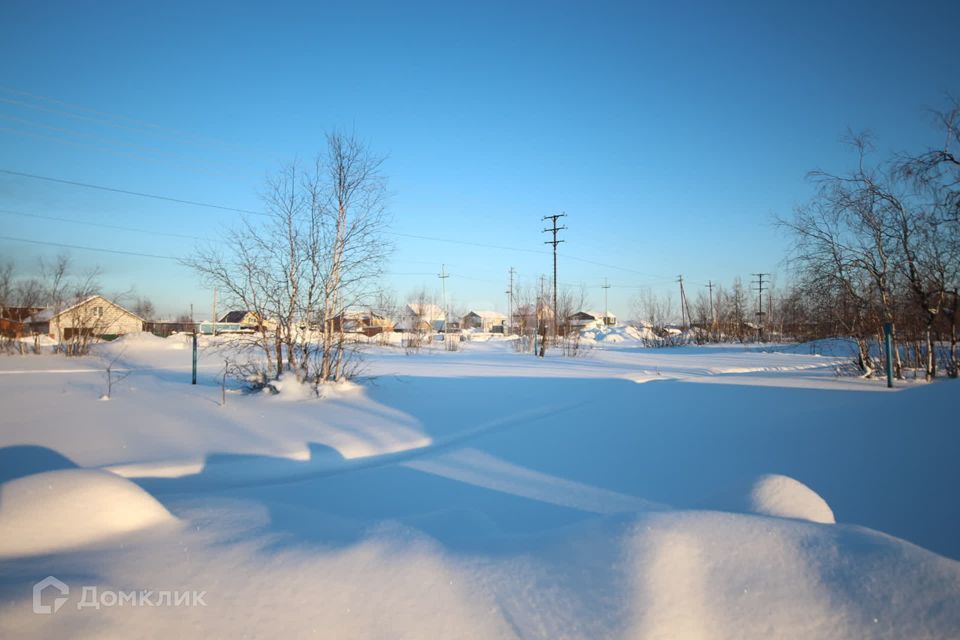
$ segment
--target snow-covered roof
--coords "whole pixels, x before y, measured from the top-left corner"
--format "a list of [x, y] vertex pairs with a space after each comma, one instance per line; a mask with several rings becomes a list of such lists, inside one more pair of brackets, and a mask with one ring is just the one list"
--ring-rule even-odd
[[445, 320], [446, 314], [440, 306], [430, 303], [411, 303], [406, 306], [404, 315], [413, 316], [418, 316], [423, 320], [430, 322], [436, 320]]
[[37, 312], [23, 319], [23, 323], [29, 323], [46, 322], [50, 320], [54, 315], [53, 310], [48, 308]]
[[127, 309], [121, 305], [117, 303], [107, 299], [103, 296], [99, 294], [95, 294], [62, 310], [58, 313], [52, 315], [51, 318], [62, 315], [97, 299], [101, 300], [108, 304], [118, 308], [124, 312], [140, 320], [146, 322], [143, 318]]
[[505, 319], [505, 315], [495, 311], [482, 310], [480, 311], [471, 311], [466, 315], [474, 315], [478, 317], [483, 319], [496, 320]]

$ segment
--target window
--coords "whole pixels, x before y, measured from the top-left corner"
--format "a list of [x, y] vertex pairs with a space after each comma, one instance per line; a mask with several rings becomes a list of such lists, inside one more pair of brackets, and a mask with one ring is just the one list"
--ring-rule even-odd
[[96, 316], [98, 317], [102, 317], [103, 315], [103, 306], [99, 306], [95, 308]]

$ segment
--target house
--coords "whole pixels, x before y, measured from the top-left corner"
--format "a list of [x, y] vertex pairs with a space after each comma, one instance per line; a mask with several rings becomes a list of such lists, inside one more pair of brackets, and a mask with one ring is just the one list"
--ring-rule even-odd
[[143, 331], [144, 322], [142, 318], [116, 303], [111, 301], [100, 295], [94, 295], [57, 313], [48, 309], [34, 314], [28, 318], [31, 330], [37, 333], [46, 333], [59, 342], [66, 342], [82, 336], [88, 337], [109, 338], [131, 333]]
[[222, 323], [236, 325], [243, 329], [247, 329], [256, 330], [265, 324], [262, 320], [260, 314], [254, 311], [246, 310], [232, 310], [222, 316], [217, 323]]
[[333, 318], [333, 331], [348, 333], [361, 333], [369, 337], [394, 330], [394, 323], [389, 319], [370, 310], [358, 311], [351, 311], [347, 310]]
[[615, 315], [609, 312], [587, 311], [580, 311], [567, 317], [567, 322], [571, 329], [588, 330], [604, 326], [615, 325], [617, 320]]
[[260, 314], [254, 311], [246, 310], [232, 310], [225, 314], [216, 322], [203, 321], [196, 325], [197, 330], [200, 334], [207, 335], [233, 333], [241, 333], [246, 334], [260, 331], [264, 329], [271, 330], [276, 328], [275, 323], [267, 319], [262, 321]]
[[30, 332], [25, 325], [25, 321], [31, 316], [43, 310], [42, 307], [2, 307], [0, 310], [0, 335], [10, 338], [19, 338]]
[[526, 304], [515, 308], [513, 315], [511, 331], [514, 331], [523, 334], [531, 333], [536, 331], [540, 321], [544, 322], [549, 327], [553, 317], [553, 310], [548, 306], [538, 306], [534, 304]]
[[471, 311], [463, 317], [461, 326], [464, 330], [471, 329], [475, 329], [485, 333], [494, 332], [503, 332], [506, 319], [506, 315], [493, 311]]
[[395, 328], [400, 331], [443, 331], [446, 321], [446, 314], [440, 306], [434, 304], [414, 302], [409, 304], [401, 311], [400, 318]]

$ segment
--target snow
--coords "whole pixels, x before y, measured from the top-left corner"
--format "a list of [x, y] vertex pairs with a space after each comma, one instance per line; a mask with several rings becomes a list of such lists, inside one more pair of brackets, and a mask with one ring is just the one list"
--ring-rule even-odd
[[703, 502], [704, 506], [717, 510], [750, 513], [788, 518], [801, 519], [819, 523], [830, 524], [835, 523], [835, 517], [827, 502], [814, 491], [802, 483], [792, 478], [777, 474], [767, 474], [730, 488]]
[[[0, 357], [0, 556], [0, 637], [217, 637], [712, 638], [943, 638], [960, 636], [960, 507], [947, 490], [960, 482], [956, 381], [899, 384], [889, 392], [882, 382], [835, 375], [849, 357], [838, 344], [646, 348], [643, 329], [604, 326], [581, 356], [537, 358], [516, 352], [510, 339], [467, 341], [457, 353], [432, 344], [417, 352], [371, 343], [364, 347], [363, 379], [314, 392], [286, 376], [275, 385], [278, 393], [229, 393], [224, 407], [218, 380], [224, 357], [238, 347], [229, 337], [202, 338], [198, 386], [190, 385], [190, 337], [124, 336], [85, 358], [39, 355]], [[205, 590], [207, 607], [110, 607], [84, 611], [75, 606], [85, 585], [124, 590]], [[71, 586], [68, 604], [54, 615], [33, 614], [31, 585], [52, 574]], [[110, 403], [96, 401], [104, 390], [103, 361], [111, 357], [130, 375], [114, 387]]]
[[0, 484], [0, 558], [58, 552], [102, 541], [115, 536], [177, 522], [156, 499], [132, 482], [105, 471], [80, 469], [63, 469], [29, 475]]

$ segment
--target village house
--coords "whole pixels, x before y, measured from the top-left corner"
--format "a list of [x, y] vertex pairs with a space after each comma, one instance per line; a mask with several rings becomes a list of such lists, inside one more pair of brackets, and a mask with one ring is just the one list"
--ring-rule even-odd
[[394, 330], [394, 324], [392, 320], [370, 310], [362, 311], [346, 311], [333, 318], [333, 331], [341, 331], [345, 333], [361, 333], [369, 337]]
[[461, 326], [464, 330], [475, 329], [487, 333], [496, 332], [503, 333], [506, 320], [506, 315], [493, 311], [471, 311], [463, 317]]
[[570, 328], [574, 330], [588, 330], [604, 326], [608, 326], [615, 325], [617, 321], [616, 316], [608, 311], [607, 312], [589, 311], [580, 311], [567, 317], [567, 322]]
[[403, 331], [444, 331], [446, 320], [446, 314], [440, 306], [430, 303], [421, 303], [415, 302], [406, 305], [401, 312], [399, 320], [396, 324], [396, 330]]
[[29, 334], [29, 329], [24, 323], [29, 317], [43, 310], [42, 307], [2, 307], [0, 310], [0, 335], [9, 338], [17, 339]]
[[81, 337], [92, 337], [109, 339], [120, 335], [143, 331], [144, 319], [100, 295], [94, 295], [57, 313], [49, 309], [37, 312], [25, 320], [23, 324], [29, 324], [31, 332], [38, 334], [46, 334], [59, 342], [66, 342]]

